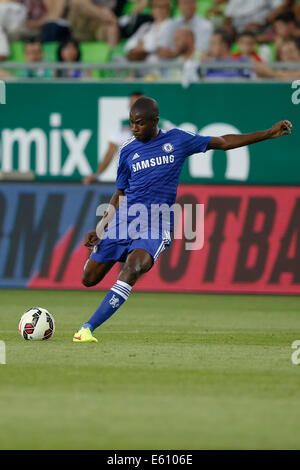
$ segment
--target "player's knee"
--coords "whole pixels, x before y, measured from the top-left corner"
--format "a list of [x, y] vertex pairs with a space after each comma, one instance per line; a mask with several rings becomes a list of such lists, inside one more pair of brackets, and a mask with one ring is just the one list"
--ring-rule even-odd
[[139, 262], [135, 264], [133, 268], [134, 272], [137, 276], [140, 276], [146, 272], [147, 272], [148, 268], [148, 265], [145, 263]]
[[92, 278], [91, 277], [84, 274], [83, 273], [82, 280], [82, 284], [86, 287], [92, 287], [96, 285], [99, 281]]

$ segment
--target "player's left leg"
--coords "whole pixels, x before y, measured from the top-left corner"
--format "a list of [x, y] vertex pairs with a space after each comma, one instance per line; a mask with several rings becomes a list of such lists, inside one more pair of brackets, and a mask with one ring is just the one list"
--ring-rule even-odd
[[[102, 280], [114, 265], [118, 261], [123, 261], [126, 259], [128, 242], [125, 240], [117, 240], [106, 238], [98, 243], [94, 248], [90, 256], [85, 265], [82, 279], [82, 283], [87, 287], [92, 287]], [[99, 341], [92, 335], [94, 328], [94, 318], [99, 310], [98, 308], [97, 310], [90, 320], [80, 327], [78, 331], [74, 334], [73, 341], [78, 343], [89, 342], [95, 342]]]
[[99, 307], [90, 319], [83, 326], [83, 328], [88, 329], [92, 332], [114, 314], [129, 297], [132, 287], [139, 278], [153, 266], [153, 257], [148, 252], [143, 249], [136, 249], [129, 253], [120, 273], [117, 281], [107, 293]]

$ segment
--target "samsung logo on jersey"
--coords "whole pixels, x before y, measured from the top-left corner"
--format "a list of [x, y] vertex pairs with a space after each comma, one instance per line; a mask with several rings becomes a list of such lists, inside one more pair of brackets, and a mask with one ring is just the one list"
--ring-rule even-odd
[[148, 168], [171, 163], [174, 163], [174, 155], [164, 155], [164, 156], [147, 159], [140, 162], [132, 163], [132, 168], [133, 172], [140, 171], [140, 170]]

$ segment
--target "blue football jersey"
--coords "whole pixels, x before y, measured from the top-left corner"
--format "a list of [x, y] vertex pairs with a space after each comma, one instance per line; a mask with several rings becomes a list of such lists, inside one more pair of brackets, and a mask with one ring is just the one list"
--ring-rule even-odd
[[[151, 205], [156, 204], [160, 205], [166, 204], [170, 207], [175, 204], [180, 173], [185, 160], [187, 157], [196, 153], [205, 152], [212, 137], [208, 136], [202, 136], [175, 128], [168, 131], [160, 130], [156, 138], [145, 143], [132, 138], [121, 147], [119, 163], [116, 184], [117, 188], [124, 191], [127, 198], [127, 206], [129, 207], [135, 204], [142, 204], [147, 207], [150, 213]], [[171, 221], [169, 229], [173, 229]]]

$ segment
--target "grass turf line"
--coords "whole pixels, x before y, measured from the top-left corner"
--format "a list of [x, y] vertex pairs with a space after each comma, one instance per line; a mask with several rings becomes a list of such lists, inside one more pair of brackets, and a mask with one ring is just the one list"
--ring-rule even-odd
[[[292, 342], [300, 337], [300, 297], [133, 293], [128, 301], [111, 319], [94, 333], [100, 340], [98, 344], [74, 344], [71, 340], [75, 331], [94, 311], [106, 293], [100, 292], [0, 290], [1, 308], [0, 339], [7, 343], [7, 365], [0, 365], [0, 449], [300, 449], [300, 439], [298, 431], [300, 418], [299, 396], [300, 367], [291, 364]], [[50, 341], [36, 342], [24, 341], [18, 333], [18, 323], [22, 312], [33, 306], [46, 307], [54, 316], [58, 327], [55, 335]]]

